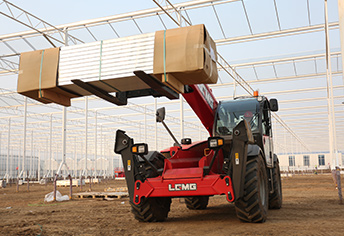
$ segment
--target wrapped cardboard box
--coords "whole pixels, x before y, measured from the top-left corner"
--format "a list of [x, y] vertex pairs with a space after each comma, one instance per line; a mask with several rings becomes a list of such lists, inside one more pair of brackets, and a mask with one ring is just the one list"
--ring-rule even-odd
[[181, 82], [184, 84], [213, 84], [217, 82], [218, 76], [216, 63], [217, 59], [216, 47], [215, 43], [209, 35], [203, 24], [202, 25], [198, 25], [173, 29], [162, 31], [157, 31], [155, 35], [154, 52], [153, 74], [159, 77], [164, 73], [170, 73]]
[[160, 31], [153, 33], [144, 34], [77, 45], [61, 47], [58, 84], [67, 89], [85, 96], [91, 94], [72, 83], [72, 79], [78, 79], [102, 89], [107, 92], [130, 91], [150, 88], [134, 75], [132, 71], [139, 70], [145, 71], [148, 74], [153, 74], [158, 79], [180, 93], [184, 92], [184, 85], [188, 84], [209, 83], [216, 83], [218, 78], [216, 64], [216, 49], [214, 41], [211, 38], [203, 25], [197, 25], [188, 27], [167, 30], [165, 35], [166, 51], [166, 76], [165, 78], [163, 65], [164, 59], [163, 49], [164, 37], [164, 31]]
[[142, 90], [150, 88], [147, 84], [134, 75], [134, 71], [141, 70], [148, 74], [154, 74], [156, 78], [178, 93], [184, 93], [184, 85], [191, 84], [216, 83], [218, 78], [216, 64], [216, 49], [215, 44], [203, 25], [192, 26], [151, 33], [76, 45], [30, 52], [21, 54], [18, 82], [18, 93], [45, 103], [52, 102], [66, 106], [70, 106], [70, 99], [74, 97], [92, 95], [90, 92], [72, 82], [74, 80], [79, 80], [109, 93]]
[[54, 102], [55, 103], [66, 106], [70, 106], [70, 99], [76, 96], [62, 89], [57, 86], [58, 65], [59, 59], [59, 52], [60, 48], [52, 48], [50, 49], [40, 50], [29, 52], [22, 53], [20, 57], [19, 71], [18, 78], [17, 91], [18, 93], [36, 100], [46, 104]]

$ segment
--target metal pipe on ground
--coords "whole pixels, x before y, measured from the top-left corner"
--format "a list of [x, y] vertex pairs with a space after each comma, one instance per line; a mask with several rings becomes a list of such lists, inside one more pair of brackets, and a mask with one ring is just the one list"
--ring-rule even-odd
[[59, 175], [55, 174], [55, 177], [53, 182], [54, 188], [54, 192], [53, 201], [56, 201], [56, 197], [57, 185], [56, 187], [57, 177]]
[[83, 176], [81, 174], [80, 179], [80, 191], [82, 191], [82, 184]]
[[17, 177], [16, 188], [16, 192], [19, 192], [19, 177]]
[[339, 204], [342, 205], [343, 203], [343, 198], [342, 194], [341, 181], [340, 169], [337, 166], [336, 170], [337, 184], [338, 193], [339, 197]]
[[68, 177], [70, 180], [70, 194], [69, 198], [71, 201], [73, 192], [72, 189], [72, 185], [73, 187], [72, 182], [73, 182], [72, 179], [71, 175], [68, 175]]
[[29, 192], [29, 171], [27, 171], [27, 192]]

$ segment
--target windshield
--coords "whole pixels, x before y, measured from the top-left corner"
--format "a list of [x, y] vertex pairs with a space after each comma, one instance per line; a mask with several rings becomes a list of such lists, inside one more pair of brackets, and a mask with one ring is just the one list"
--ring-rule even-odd
[[233, 101], [223, 102], [218, 107], [216, 120], [215, 125], [215, 133], [219, 135], [228, 135], [232, 134], [233, 129], [241, 120], [245, 119], [250, 126], [251, 126], [252, 132], [258, 131], [258, 121], [259, 117], [257, 109], [259, 104], [256, 99], [248, 99], [246, 100], [237, 100]]

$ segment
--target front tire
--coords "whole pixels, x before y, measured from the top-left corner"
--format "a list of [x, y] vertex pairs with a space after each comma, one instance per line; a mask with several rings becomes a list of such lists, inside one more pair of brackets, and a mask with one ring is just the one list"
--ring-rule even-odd
[[185, 203], [188, 209], [195, 210], [199, 210], [206, 209], [207, 206], [209, 201], [209, 196], [197, 196], [195, 197], [191, 197], [185, 198]]
[[269, 191], [268, 186], [268, 180], [265, 165], [263, 160], [260, 155], [255, 157], [248, 159], [246, 166], [245, 182], [244, 189], [244, 194], [241, 198], [236, 200], [235, 205], [236, 212], [237, 216], [241, 221], [255, 223], [260, 223], [265, 222], [267, 218], [268, 204]]
[[134, 214], [135, 218], [136, 219], [142, 222], [160, 222], [164, 221], [167, 217], [170, 210], [171, 200], [171, 198], [165, 197], [157, 197], [155, 198], [149, 198], [142, 200], [142, 202], [138, 205], [135, 204], [131, 202], [130, 203], [132, 207], [132, 213]]
[[[143, 222], [160, 222], [164, 221], [168, 216], [170, 209], [171, 202], [171, 198], [167, 197], [149, 197], [151, 198], [141, 199], [141, 203], [137, 205], [130, 201], [132, 209], [131, 210], [137, 220]], [[158, 169], [163, 168], [164, 166], [164, 156], [159, 153], [154, 152], [150, 158], [150, 162]], [[149, 165], [145, 163], [142, 163], [143, 167], [145, 171], [145, 178], [154, 178], [160, 175]]]

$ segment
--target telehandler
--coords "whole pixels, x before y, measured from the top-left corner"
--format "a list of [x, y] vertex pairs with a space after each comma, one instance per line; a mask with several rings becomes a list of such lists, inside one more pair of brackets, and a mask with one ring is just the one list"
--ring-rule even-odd
[[241, 97], [233, 100], [217, 102], [211, 90], [207, 85], [199, 84], [185, 86], [185, 91], [182, 95], [197, 115], [209, 133], [209, 140], [194, 142], [189, 138], [183, 138], [180, 143], [173, 135], [164, 122], [165, 114], [165, 108], [157, 109], [156, 121], [162, 123], [176, 142], [173, 146], [161, 151], [148, 151], [148, 145], [144, 143], [136, 143], [122, 130], [117, 129], [114, 152], [121, 155], [127, 183], [132, 211], [137, 220], [147, 222], [164, 221], [167, 217], [170, 210], [171, 198], [185, 198], [185, 204], [190, 209], [198, 210], [207, 208], [209, 197], [216, 195], [225, 195], [228, 202], [234, 203], [237, 217], [243, 222], [266, 222], [268, 209], [280, 209], [282, 205], [282, 193], [279, 161], [273, 150], [271, 112], [278, 112], [278, 103], [276, 99], [268, 99], [263, 96]]

